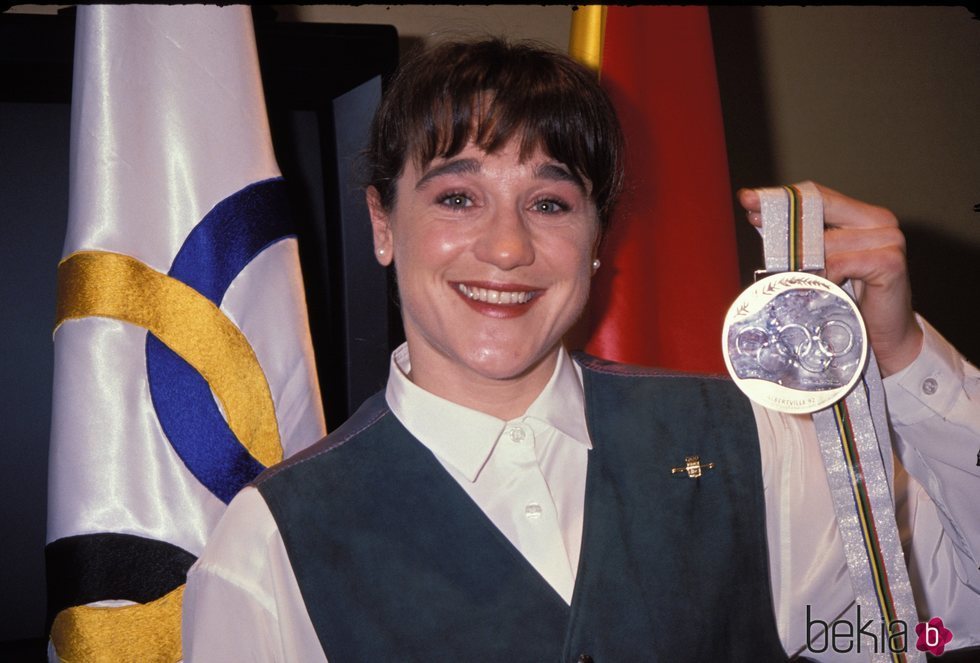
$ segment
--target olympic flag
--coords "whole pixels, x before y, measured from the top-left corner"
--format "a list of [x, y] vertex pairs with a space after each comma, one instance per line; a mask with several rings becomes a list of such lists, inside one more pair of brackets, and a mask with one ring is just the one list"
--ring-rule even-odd
[[75, 661], [180, 661], [180, 602], [185, 576], [231, 497], [265, 467], [319, 439], [325, 432], [296, 243], [291, 231], [282, 182], [270, 138], [249, 7], [118, 5], [78, 7], [72, 106], [69, 221], [59, 279], [50, 467], [47, 554], [52, 657]]

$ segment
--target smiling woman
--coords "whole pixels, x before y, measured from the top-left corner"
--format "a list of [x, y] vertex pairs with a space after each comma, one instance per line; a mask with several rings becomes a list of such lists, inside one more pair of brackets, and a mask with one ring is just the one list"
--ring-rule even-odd
[[383, 265], [395, 261], [404, 326], [412, 360], [412, 382], [432, 393], [504, 419], [514, 418], [525, 411], [553, 374], [562, 336], [579, 317], [587, 300], [598, 235], [597, 208], [587, 194], [587, 187], [564, 166], [539, 150], [522, 160], [518, 143], [513, 139], [490, 155], [471, 142], [452, 159], [438, 158], [423, 170], [410, 160], [398, 180], [398, 197], [390, 210], [383, 207], [376, 188], [368, 190], [376, 246]]
[[[729, 380], [624, 366], [565, 350], [561, 341], [587, 303], [599, 243], [622, 184], [623, 142], [616, 118], [594, 75], [565, 56], [526, 45], [489, 40], [439, 45], [407, 61], [392, 82], [374, 121], [367, 192], [376, 260], [396, 270], [406, 342], [392, 354], [387, 386], [324, 440], [269, 470], [235, 497], [189, 576], [184, 601], [184, 654], [187, 661], [633, 661], [778, 661], [821, 649], [810, 641], [811, 623], [850, 618], [855, 596], [812, 421], [755, 408]], [[900, 449], [916, 451], [896, 495], [916, 516], [906, 523], [916, 601], [970, 645], [978, 640], [970, 621], [980, 607], [980, 579], [955, 569], [977, 569], [980, 532], [972, 515], [976, 484], [948, 458], [974, 458], [980, 421], [970, 399], [980, 399], [980, 375], [912, 313], [900, 233], [893, 215], [820, 186], [825, 204], [828, 279], [862, 279], [862, 309], [883, 367], [895, 374], [885, 381]], [[908, 389], [922, 374], [949, 389], [945, 406], [925, 408]], [[759, 195], [746, 191], [740, 196], [752, 222], [759, 223]]]
[[447, 43], [422, 52], [403, 66], [376, 114], [369, 153], [371, 168], [368, 196], [379, 263], [395, 264], [414, 383], [437, 395], [505, 419], [524, 413], [553, 373], [561, 339], [583, 312], [599, 238], [622, 185], [623, 138], [613, 109], [591, 74], [568, 58], [529, 47], [490, 40], [476, 44]]

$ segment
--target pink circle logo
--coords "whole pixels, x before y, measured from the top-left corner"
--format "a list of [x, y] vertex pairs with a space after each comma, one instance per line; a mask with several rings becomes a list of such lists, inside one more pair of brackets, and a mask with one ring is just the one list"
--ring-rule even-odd
[[916, 624], [915, 631], [918, 636], [916, 644], [916, 649], [920, 651], [928, 652], [936, 656], [942, 655], [946, 646], [952, 639], [953, 635], [951, 631], [945, 627], [941, 618], [935, 616], [927, 622]]

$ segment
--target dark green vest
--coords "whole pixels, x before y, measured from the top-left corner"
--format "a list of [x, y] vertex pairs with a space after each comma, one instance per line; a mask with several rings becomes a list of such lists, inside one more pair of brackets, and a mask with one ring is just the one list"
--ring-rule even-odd
[[[256, 482], [279, 527], [311, 619], [330, 663], [490, 661], [527, 662], [552, 661], [785, 661], [775, 625], [769, 581], [759, 449], [752, 409], [728, 380], [660, 373], [577, 355], [584, 370], [586, 412], [593, 449], [589, 452], [582, 548], [572, 606], [565, 603], [439, 465], [435, 457], [403, 428], [378, 394], [365, 403], [352, 418], [323, 441], [262, 475]], [[692, 454], [716, 465], [698, 478], [672, 472]]]

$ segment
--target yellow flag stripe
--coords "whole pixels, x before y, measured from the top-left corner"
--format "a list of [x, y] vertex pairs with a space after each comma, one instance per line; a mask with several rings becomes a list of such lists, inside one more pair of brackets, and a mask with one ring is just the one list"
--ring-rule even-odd
[[569, 45], [569, 55], [594, 71], [599, 74], [601, 70], [602, 53], [607, 9], [601, 5], [580, 6], [573, 11]]
[[128, 256], [111, 252], [85, 251], [71, 254], [58, 267], [58, 307], [55, 329], [67, 320], [96, 316], [118, 319], [147, 329], [198, 371], [210, 386], [222, 408], [230, 429], [253, 457], [267, 467], [280, 461], [283, 455], [271, 392], [263, 371], [247, 339], [232, 321], [212, 302], [189, 286]]
[[147, 661], [162, 663], [176, 663], [182, 659], [181, 629], [181, 607], [185, 584], [149, 603], [114, 607], [79, 606], [60, 611], [52, 624], [51, 639], [59, 659], [64, 663], [143, 663]]

